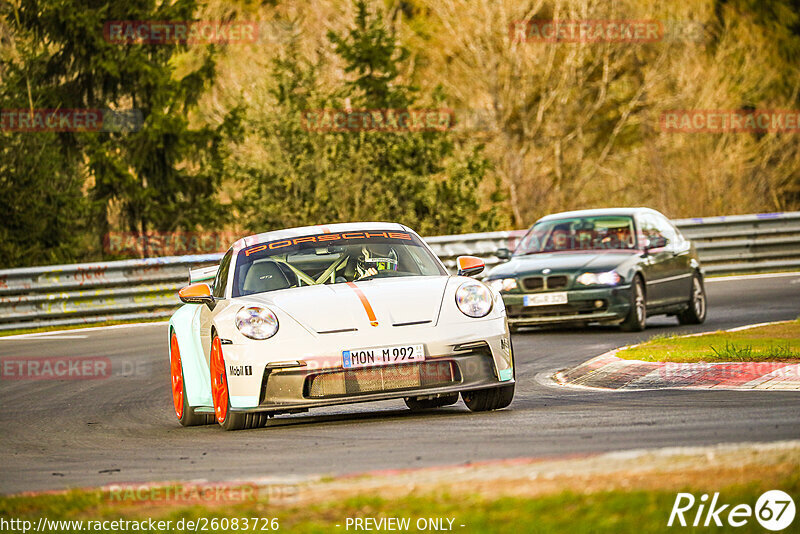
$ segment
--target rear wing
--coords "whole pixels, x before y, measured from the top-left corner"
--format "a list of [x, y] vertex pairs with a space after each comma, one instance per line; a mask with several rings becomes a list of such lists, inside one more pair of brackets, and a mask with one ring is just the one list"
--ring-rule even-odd
[[211, 282], [215, 278], [219, 265], [214, 265], [212, 266], [205, 267], [194, 269], [190, 269], [189, 274], [189, 284], [200, 282]]

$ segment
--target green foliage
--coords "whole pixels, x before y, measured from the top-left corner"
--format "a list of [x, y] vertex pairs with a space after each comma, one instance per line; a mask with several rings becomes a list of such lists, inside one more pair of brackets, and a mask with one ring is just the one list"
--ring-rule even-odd
[[[356, 2], [355, 26], [343, 36], [331, 32], [328, 38], [345, 63], [344, 74], [356, 74], [355, 80], [344, 81], [329, 94], [319, 88], [317, 67], [303, 59], [292, 44], [287, 47], [287, 53], [273, 64], [268, 112], [249, 117], [246, 129], [255, 131], [255, 144], [263, 148], [263, 158], [236, 158], [241, 146], [232, 145], [229, 173], [244, 184], [242, 210], [247, 226], [253, 231], [265, 231], [281, 227], [344, 221], [386, 220], [404, 223], [427, 235], [493, 228], [498, 222], [496, 205], [484, 212], [478, 189], [486, 177], [489, 164], [480, 146], [459, 142], [451, 131], [380, 131], [312, 132], [303, 124], [303, 113], [311, 110], [344, 107], [338, 103], [345, 102], [353, 109], [403, 109], [419, 107], [421, 102], [414, 87], [397, 83], [402, 61], [408, 57], [408, 51], [397, 44], [395, 37], [385, 26], [381, 14], [369, 15], [365, 2]], [[441, 107], [443, 102], [441, 95], [430, 96], [428, 108]]]
[[366, 108], [375, 107], [404, 108], [413, 104], [413, 93], [417, 90], [411, 86], [395, 85], [396, 80], [400, 73], [399, 66], [410, 57], [407, 47], [398, 46], [394, 32], [385, 28], [382, 14], [378, 11], [371, 17], [365, 2], [360, 0], [355, 3], [356, 12], [355, 26], [347, 32], [347, 36], [341, 36], [332, 31], [327, 34], [329, 40], [334, 46], [334, 51], [346, 61], [345, 73], [357, 73], [357, 78], [353, 81], [346, 82], [347, 93], [360, 93], [360, 99]]
[[[192, 20], [196, 5], [193, 0], [164, 3], [147, 0], [121, 3], [98, 0], [59, 0], [51, 2], [22, 1], [18, 8], [5, 6], [3, 14], [14, 39], [0, 59], [3, 83], [0, 89], [0, 103], [4, 109], [132, 109], [140, 111], [145, 122], [140, 130], [131, 132], [11, 133], [3, 146], [2, 187], [7, 190], [8, 213], [18, 213], [17, 223], [2, 226], [4, 265], [26, 265], [98, 258], [103, 237], [109, 230], [140, 231], [190, 229], [201, 223], [220, 222], [217, 193], [221, 181], [220, 130], [231, 125], [191, 127], [188, 118], [215, 73], [214, 46], [200, 53], [199, 67], [179, 79], [174, 75], [170, 62], [187, 47], [179, 45], [123, 45], [107, 41], [102, 34], [105, 20]], [[33, 239], [36, 243], [22, 248], [17, 244]]]
[[712, 345], [708, 348], [714, 353], [714, 361], [780, 361], [790, 359], [800, 359], [800, 351], [795, 351], [788, 342], [784, 344], [779, 344], [775, 346], [771, 344], [758, 350], [754, 350], [753, 344], [738, 345], [726, 340], [724, 346], [718, 348]]
[[[0, 268], [37, 263], [56, 263], [80, 260], [81, 234], [85, 229], [85, 219], [90, 207], [82, 192], [83, 179], [78, 165], [79, 151], [68, 133], [16, 133], [0, 131], [0, 213], [4, 216], [0, 227]], [[44, 107], [56, 107], [41, 97], [37, 81], [48, 72], [47, 54], [36, 42], [36, 33], [32, 31], [12, 34], [12, 25], [21, 15], [9, 4], [0, 4], [0, 106], [0, 110], [27, 108], [35, 103]], [[16, 46], [12, 46], [12, 37], [16, 37]]]
[[[29, 265], [36, 263], [66, 263], [81, 260], [82, 236], [87, 231], [85, 222], [90, 206], [82, 193], [82, 178], [70, 150], [57, 140], [64, 134], [48, 133], [13, 134], [0, 132], [0, 209], [3, 219], [0, 229], [0, 268]], [[5, 108], [4, 100], [0, 98], [0, 108]]]
[[[545, 2], [537, 13], [495, 2], [421, 0], [355, 2], [352, 22], [345, 27], [338, 2], [322, 0], [297, 10], [292, 2], [235, 3], [141, 0], [18, 0], [0, 3], [0, 109], [138, 109], [144, 117], [143, 129], [127, 133], [0, 133], [0, 267], [97, 260], [103, 256], [102, 236], [110, 231], [218, 230], [224, 225], [255, 231], [326, 222], [385, 219], [402, 222], [427, 235], [525, 226], [546, 212], [614, 204], [649, 205], [675, 217], [794, 210], [800, 205], [800, 146], [792, 132], [705, 134], [661, 132], [658, 116], [669, 109], [797, 109], [800, 104], [800, 0], [697, 0], [665, 6], [633, 0], [587, 3], [581, 16], [595, 20], [642, 19], [698, 22], [702, 28], [698, 39], [668, 38], [658, 43], [513, 43], [508, 40], [507, 22], [527, 15], [540, 19], [555, 15], [553, 2]], [[275, 40], [248, 46], [119, 45], [103, 38], [105, 20], [185, 20], [215, 18], [276, 22]], [[488, 128], [473, 131], [315, 132], [307, 130], [302, 113], [317, 109], [432, 109], [445, 107], [482, 112]], [[301, 12], [292, 31], [284, 32], [288, 12]], [[563, 4], [567, 13], [585, 4], [571, 0]]]

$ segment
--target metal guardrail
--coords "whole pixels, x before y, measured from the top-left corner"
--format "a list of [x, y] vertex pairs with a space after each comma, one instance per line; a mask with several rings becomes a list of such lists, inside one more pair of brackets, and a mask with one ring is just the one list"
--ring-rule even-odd
[[[0, 330], [81, 324], [112, 320], [123, 320], [168, 317], [179, 304], [176, 293], [188, 280], [189, 269], [212, 265], [221, 260], [221, 253], [133, 260], [0, 270]], [[674, 221], [684, 234], [694, 242], [707, 274], [749, 273], [779, 270], [800, 269], [800, 212], [683, 219]], [[457, 255], [474, 255], [484, 258], [489, 266], [500, 262], [494, 254], [500, 246], [513, 249], [526, 230], [510, 231], [429, 237], [425, 240], [449, 268], [453, 268]]]

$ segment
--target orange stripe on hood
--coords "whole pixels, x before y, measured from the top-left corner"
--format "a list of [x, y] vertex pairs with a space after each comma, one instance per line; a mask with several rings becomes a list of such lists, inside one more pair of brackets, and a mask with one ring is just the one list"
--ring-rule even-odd
[[373, 310], [366, 296], [363, 292], [355, 283], [351, 282], [347, 282], [347, 285], [352, 288], [359, 298], [364, 308], [371, 325], [377, 327], [379, 323], [378, 322]]

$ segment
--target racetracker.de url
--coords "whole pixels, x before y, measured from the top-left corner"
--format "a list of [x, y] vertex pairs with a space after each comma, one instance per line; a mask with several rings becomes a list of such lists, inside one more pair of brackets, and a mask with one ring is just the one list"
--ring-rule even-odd
[[280, 526], [277, 518], [252, 517], [234, 518], [209, 518], [203, 517], [191, 519], [183, 518], [176, 520], [156, 520], [152, 519], [130, 520], [126, 519], [104, 520], [50, 520], [44, 516], [35, 520], [10, 518], [0, 518], [0, 532], [40, 532], [49, 533], [82, 531], [91, 532], [216, 532], [220, 531], [263, 532], [278, 531]]

